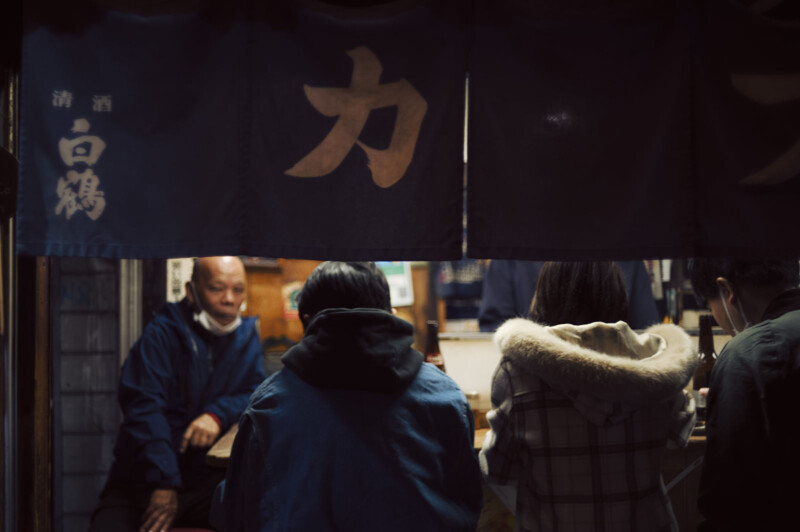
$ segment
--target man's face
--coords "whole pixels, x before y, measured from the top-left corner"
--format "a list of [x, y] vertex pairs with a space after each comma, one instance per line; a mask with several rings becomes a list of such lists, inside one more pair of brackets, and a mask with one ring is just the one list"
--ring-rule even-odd
[[[239, 259], [235, 257], [207, 257], [198, 260], [198, 278], [195, 283], [196, 294], [203, 309], [222, 325], [228, 325], [236, 319], [239, 310], [246, 296], [246, 280], [244, 267]], [[191, 290], [186, 290], [190, 303], [195, 303]]]
[[[707, 301], [707, 306], [717, 323], [727, 334], [733, 336], [735, 333], [730, 320], [723, 306], [723, 302], [721, 297], [717, 297], [712, 299], [710, 297]], [[734, 309], [728, 308], [735, 320], [736, 318], [732, 314], [736, 313], [738, 317], [738, 309]]]

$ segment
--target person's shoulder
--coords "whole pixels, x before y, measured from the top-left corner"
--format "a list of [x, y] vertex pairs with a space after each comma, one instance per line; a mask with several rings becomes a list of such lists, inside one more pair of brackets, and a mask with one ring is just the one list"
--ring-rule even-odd
[[185, 322], [186, 310], [181, 302], [175, 303], [170, 302], [166, 303], [156, 311], [147, 323], [144, 330], [145, 332], [149, 329], [170, 328], [177, 326]]
[[800, 309], [797, 310], [789, 311], [775, 318], [761, 322], [767, 324], [775, 334], [779, 334], [788, 338], [800, 339]]
[[136, 344], [152, 345], [167, 344], [173, 343], [180, 336], [179, 332], [183, 327], [182, 313], [183, 311], [179, 303], [165, 303], [150, 319], [146, 324]]
[[[768, 350], [772, 349], [777, 345], [785, 344], [792, 336], [800, 340], [800, 321], [787, 321], [786, 314], [777, 318], [763, 321], [746, 328], [728, 341], [720, 352], [716, 364], [722, 367], [754, 363]], [[800, 319], [799, 313], [796, 319]]]
[[[747, 352], [757, 355], [762, 355], [766, 353], [780, 353], [788, 357], [800, 357], [800, 310], [794, 310], [769, 320], [765, 320], [748, 328], [728, 342], [739, 352], [743, 354]], [[735, 344], [733, 340], [739, 340]]]
[[261, 383], [252, 393], [250, 399], [249, 408], [258, 408], [264, 405], [265, 402], [273, 401], [275, 397], [286, 391], [288, 386], [287, 379], [291, 371], [284, 368], [271, 374], [265, 379]]
[[251, 348], [254, 343], [258, 344], [258, 350], [261, 351], [261, 344], [259, 330], [259, 321], [258, 317], [243, 317], [240, 325], [235, 332], [241, 340], [247, 342]]
[[760, 387], [769, 386], [769, 382], [784, 380], [800, 360], [800, 311], [795, 311], [793, 316], [784, 315], [774, 319], [764, 321], [747, 328], [730, 340], [720, 352], [714, 370], [715, 378], [741, 386], [742, 382], [760, 382]]
[[751, 354], [753, 345], [764, 332], [760, 329], [761, 323], [745, 330], [730, 338], [718, 354], [718, 359], [715, 365], [720, 365], [726, 363], [730, 360]]
[[464, 396], [463, 392], [457, 383], [448, 375], [433, 365], [428, 363], [423, 363], [419, 371], [411, 384], [411, 390], [421, 393], [427, 393], [438, 394], [444, 397], [448, 397], [453, 394], [456, 396]]
[[795, 310], [771, 319], [765, 320], [748, 327], [730, 340], [725, 346], [725, 350], [731, 352], [751, 352], [759, 346], [779, 342], [790, 342], [800, 340], [800, 310]]
[[259, 318], [258, 316], [250, 316], [246, 317], [242, 317], [242, 322], [240, 326], [243, 330], [249, 331], [252, 329], [257, 329]]

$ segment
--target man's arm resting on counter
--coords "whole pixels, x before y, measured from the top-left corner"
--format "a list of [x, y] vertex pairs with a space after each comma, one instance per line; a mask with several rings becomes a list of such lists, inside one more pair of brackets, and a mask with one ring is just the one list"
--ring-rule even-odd
[[183, 454], [189, 447], [202, 448], [206, 448], [211, 447], [216, 440], [220, 433], [221, 425], [214, 414], [204, 413], [192, 421], [184, 433], [179, 450]]

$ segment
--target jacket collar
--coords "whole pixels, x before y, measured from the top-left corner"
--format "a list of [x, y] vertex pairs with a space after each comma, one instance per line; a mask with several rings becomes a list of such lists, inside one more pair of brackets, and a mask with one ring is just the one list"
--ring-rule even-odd
[[304, 337], [300, 343], [292, 347], [282, 358], [283, 363], [305, 381], [314, 386], [389, 393], [402, 390], [412, 382], [424, 361], [422, 355], [411, 347], [413, 340], [413, 327], [409, 323], [394, 316], [388, 312], [376, 309], [326, 309], [315, 316], [308, 325]]
[[774, 319], [788, 312], [796, 310], [800, 310], [800, 289], [792, 289], [782, 293], [770, 302], [764, 312], [762, 319], [762, 321]]
[[696, 350], [688, 335], [676, 325], [657, 325], [649, 328], [642, 334], [636, 334], [624, 321], [615, 324], [595, 323], [580, 326], [568, 325], [545, 327], [528, 320], [516, 318], [508, 321], [495, 333], [495, 340], [503, 355], [516, 369], [542, 379], [555, 389], [566, 391], [575, 391], [608, 401], [617, 401], [633, 405], [656, 402], [672, 397], [690, 381], [697, 363]]

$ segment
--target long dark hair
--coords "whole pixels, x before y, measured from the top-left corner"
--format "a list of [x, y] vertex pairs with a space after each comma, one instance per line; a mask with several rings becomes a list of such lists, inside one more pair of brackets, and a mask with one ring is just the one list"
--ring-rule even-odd
[[618, 264], [614, 262], [589, 262], [546, 262], [541, 271], [529, 314], [530, 319], [544, 325], [554, 325], [564, 323], [579, 325], [598, 321], [610, 323], [628, 320], [628, 300], [624, 276]]

